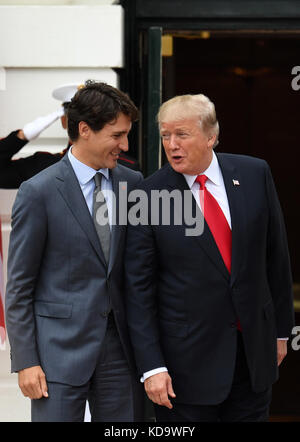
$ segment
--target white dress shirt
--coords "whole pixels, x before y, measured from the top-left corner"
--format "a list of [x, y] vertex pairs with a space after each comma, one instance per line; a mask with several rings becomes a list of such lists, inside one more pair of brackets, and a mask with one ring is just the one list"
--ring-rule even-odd
[[[217, 201], [223, 212], [231, 229], [231, 219], [228, 201], [223, 178], [219, 164], [216, 156], [213, 151], [213, 157], [211, 162], [209, 166], [203, 173], [208, 178], [205, 185], [207, 189], [214, 197]], [[200, 184], [195, 181], [198, 175], [191, 175], [183, 174], [189, 187], [192, 192], [195, 199], [201, 211], [200, 200]]]

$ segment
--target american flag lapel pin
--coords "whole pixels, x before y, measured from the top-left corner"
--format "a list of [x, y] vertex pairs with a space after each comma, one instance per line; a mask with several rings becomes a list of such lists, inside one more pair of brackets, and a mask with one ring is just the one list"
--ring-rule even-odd
[[233, 185], [235, 186], [239, 186], [240, 184], [238, 180], [234, 179], [231, 181], [233, 181]]

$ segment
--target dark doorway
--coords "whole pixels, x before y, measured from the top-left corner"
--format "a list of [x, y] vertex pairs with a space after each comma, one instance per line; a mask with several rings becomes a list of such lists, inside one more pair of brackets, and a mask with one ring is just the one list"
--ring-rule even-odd
[[[291, 83], [293, 79], [292, 68], [300, 64], [299, 54], [300, 38], [299, 33], [222, 31], [189, 33], [176, 31], [173, 35], [173, 56], [163, 58], [163, 101], [175, 95], [205, 93], [215, 104], [220, 127], [220, 142], [216, 149], [220, 151], [250, 155], [265, 159], [271, 168], [286, 221], [291, 258], [296, 306], [300, 303], [300, 236], [298, 230], [300, 223], [300, 212], [298, 208], [298, 194], [300, 186], [300, 177], [298, 161], [300, 116], [300, 91], [293, 90]], [[274, 385], [272, 409], [273, 414], [300, 416], [300, 389], [297, 377], [300, 370], [300, 351], [291, 350], [291, 339], [289, 345], [289, 355], [280, 370], [280, 383]], [[296, 315], [296, 324], [300, 323], [300, 308]]]

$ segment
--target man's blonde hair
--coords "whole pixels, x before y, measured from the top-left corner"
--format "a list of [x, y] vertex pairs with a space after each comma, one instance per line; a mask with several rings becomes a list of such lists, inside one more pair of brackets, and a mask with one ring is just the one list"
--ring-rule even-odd
[[212, 136], [216, 135], [216, 140], [214, 144], [214, 148], [218, 143], [219, 129], [219, 125], [216, 117], [216, 113], [214, 103], [209, 98], [202, 94], [192, 95], [186, 95], [176, 96], [162, 104], [159, 110], [157, 117], [159, 128], [163, 122], [177, 121], [185, 119], [195, 118], [199, 123], [201, 130], [208, 136]]

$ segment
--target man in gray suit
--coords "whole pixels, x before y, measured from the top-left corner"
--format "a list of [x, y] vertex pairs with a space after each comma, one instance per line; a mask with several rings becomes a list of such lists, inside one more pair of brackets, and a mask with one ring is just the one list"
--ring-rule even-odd
[[6, 323], [11, 346], [12, 372], [18, 372], [19, 385], [24, 395], [32, 399], [32, 421], [84, 421], [85, 401], [89, 401], [92, 421], [140, 421], [143, 399], [141, 387], [136, 375], [123, 307], [123, 254], [126, 226], [117, 220], [125, 213], [119, 213], [114, 202], [135, 187], [142, 178], [141, 174], [117, 164], [119, 154], [128, 150], [128, 134], [138, 115], [137, 109], [127, 95], [106, 84], [90, 82], [74, 96], [68, 111], [68, 132], [73, 144], [68, 153], [61, 161], [43, 171], [20, 186], [13, 209], [8, 264], [8, 277], [6, 297]]

